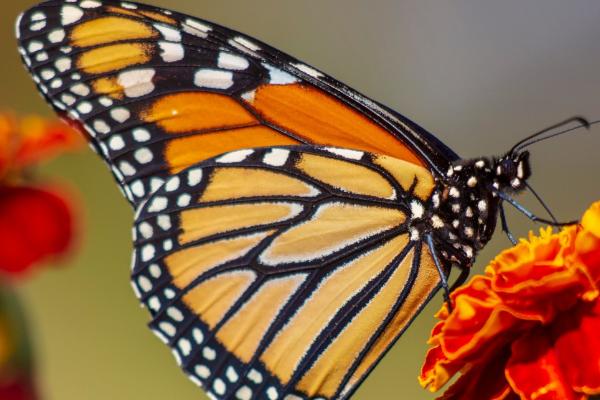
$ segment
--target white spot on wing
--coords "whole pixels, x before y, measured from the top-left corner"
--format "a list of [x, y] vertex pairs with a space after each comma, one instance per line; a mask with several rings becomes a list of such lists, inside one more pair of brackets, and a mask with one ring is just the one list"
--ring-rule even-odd
[[192, 187], [197, 185], [201, 182], [203, 174], [202, 169], [200, 168], [195, 168], [188, 171], [188, 176], [187, 181], [188, 185]]
[[68, 71], [71, 67], [71, 59], [68, 57], [62, 57], [60, 58], [54, 62], [54, 67], [55, 65], [56, 69], [62, 72]]
[[141, 148], [137, 150], [136, 150], [134, 154], [134, 158], [141, 164], [145, 164], [150, 162], [153, 158], [153, 154], [152, 153], [149, 149], [145, 148]]
[[353, 150], [340, 148], [334, 148], [326, 147], [325, 150], [332, 153], [336, 154], [345, 158], [355, 160], [359, 160], [363, 157], [364, 153], [365, 152]]
[[315, 78], [319, 78], [323, 76], [323, 74], [315, 69], [305, 64], [299, 63], [295, 63], [297, 64], [290, 64], [295, 67], [301, 71]]
[[149, 141], [151, 137], [149, 131], [143, 128], [138, 128], [133, 131], [133, 135], [134, 139], [138, 142], [144, 142]]
[[272, 84], [276, 84], [281, 85], [286, 84], [290, 84], [298, 82], [298, 78], [295, 77], [287, 72], [284, 71], [269, 64], [263, 63], [263, 65], [269, 72], [269, 78], [270, 76], [269, 83]]
[[241, 45], [247, 49], [254, 51], [256, 51], [260, 50], [260, 47], [256, 44], [250, 41], [250, 40], [240, 36], [237, 36], [230, 41], [230, 44], [233, 40], [233, 42], [238, 44]]
[[47, 24], [48, 23], [44, 20], [38, 22], [36, 22], [31, 25], [30, 28], [33, 31], [38, 31], [44, 28]]
[[123, 161], [119, 164], [119, 168], [123, 175], [128, 176], [132, 176], [136, 173], [136, 169], [128, 162], [127, 161]]
[[48, 34], [48, 40], [52, 43], [59, 43], [63, 41], [65, 37], [65, 31], [62, 29], [56, 29], [54, 30]]
[[136, 69], [129, 71], [120, 73], [118, 77], [118, 83], [122, 86], [127, 97], [134, 98], [146, 95], [152, 92], [155, 86], [152, 81], [155, 74], [155, 69]]
[[276, 149], [278, 148], [270, 150], [264, 157], [262, 161], [266, 164], [274, 166], [282, 166], [286, 163], [290, 153], [290, 151], [286, 149]]
[[181, 33], [176, 29], [167, 25], [166, 25], [158, 23], [152, 25], [154, 26], [154, 27], [161, 32], [161, 33], [166, 40], [172, 42], [180, 42], [181, 40]]
[[422, 204], [416, 200], [412, 200], [410, 204], [411, 214], [412, 219], [418, 219], [423, 217], [424, 213], [424, 208]]
[[164, 62], [174, 62], [182, 60], [184, 57], [184, 50], [183, 46], [179, 43], [174, 43], [161, 41], [159, 44], [161, 51], [160, 55]]
[[211, 31], [211, 27], [194, 19], [188, 18], [182, 25], [182, 27], [185, 32], [198, 37], [204, 38], [208, 38], [207, 32]]
[[41, 50], [43, 47], [43, 43], [39, 41], [31, 41], [28, 45], [27, 49], [29, 53], [32, 53]]
[[220, 163], [230, 163], [239, 162], [245, 160], [248, 156], [254, 152], [254, 150], [250, 149], [244, 149], [242, 150], [234, 151], [226, 154], [217, 158], [216, 161]]
[[96, 8], [101, 6], [101, 3], [97, 1], [93, 0], [85, 0], [80, 3], [80, 6], [83, 8]]
[[72, 5], [64, 5], [61, 10], [61, 21], [62, 25], [69, 25], [76, 22], [80, 20], [84, 13], [80, 8]]
[[112, 109], [110, 112], [111, 117], [116, 121], [122, 123], [129, 119], [130, 118], [130, 114], [129, 110], [123, 107], [119, 107]]
[[249, 66], [249, 61], [245, 58], [238, 55], [232, 54], [227, 52], [221, 51], [218, 57], [218, 67], [220, 68], [234, 70], [246, 70]]
[[195, 73], [194, 80], [194, 84], [199, 87], [211, 88], [216, 89], [227, 89], [233, 86], [233, 76], [232, 72], [228, 71], [224, 71], [211, 69], [200, 69]]
[[152, 201], [149, 208], [148, 207], [148, 211], [153, 212], [158, 212], [163, 210], [167, 207], [168, 203], [168, 201], [166, 197], [158, 196], [160, 197], [155, 197]]
[[71, 92], [80, 96], [85, 96], [89, 95], [90, 91], [89, 87], [87, 85], [80, 83], [78, 83], [70, 87]]

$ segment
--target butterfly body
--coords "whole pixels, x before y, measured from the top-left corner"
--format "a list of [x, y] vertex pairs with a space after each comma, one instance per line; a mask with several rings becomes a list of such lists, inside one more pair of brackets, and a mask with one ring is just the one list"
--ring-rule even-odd
[[444, 177], [438, 180], [438, 187], [432, 196], [432, 202], [425, 217], [430, 221], [422, 228], [416, 228], [415, 237], [421, 236], [425, 229], [432, 234], [441, 250], [441, 257], [446, 264], [456, 263], [463, 266], [471, 266], [479, 249], [484, 247], [493, 235], [498, 217], [498, 207], [501, 200], [497, 193], [517, 193], [523, 190], [530, 175], [529, 156], [528, 151], [496, 158], [481, 158], [470, 160], [461, 160], [450, 166]]
[[64, 117], [85, 129], [93, 148], [109, 166], [120, 188], [135, 210], [132, 287], [151, 315], [150, 327], [170, 349], [187, 376], [214, 397], [225, 399], [348, 399], [443, 283], [452, 264], [467, 270], [494, 230], [501, 191], [519, 192], [530, 174], [525, 151], [495, 159], [461, 160], [458, 155], [417, 124], [317, 70], [257, 40], [218, 25], [169, 10], [130, 2], [85, 0], [49, 0], [25, 12], [16, 24], [22, 58], [44, 98]]

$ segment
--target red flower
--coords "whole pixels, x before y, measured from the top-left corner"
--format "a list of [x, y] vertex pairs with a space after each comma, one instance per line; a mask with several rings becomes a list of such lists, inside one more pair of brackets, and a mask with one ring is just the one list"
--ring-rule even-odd
[[427, 355], [419, 380], [424, 387], [436, 392], [459, 372], [461, 377], [443, 394], [442, 399], [492, 399], [581, 400], [600, 392], [600, 202], [596, 202], [584, 215], [580, 225], [569, 227], [554, 235], [550, 228], [541, 230], [540, 236], [533, 235], [497, 256], [486, 269], [486, 275], [473, 277], [469, 283], [455, 291], [451, 296], [455, 306], [451, 313], [444, 306], [437, 316], [441, 320], [433, 329], [430, 340], [432, 346]]
[[61, 122], [32, 116], [18, 120], [11, 115], [0, 113], [0, 244], [0, 271], [13, 275], [27, 270], [41, 261], [64, 254], [72, 241], [74, 221], [72, 203], [60, 190], [46, 184], [42, 185], [32, 182], [30, 170], [35, 164], [48, 159], [66, 150], [79, 147], [82, 142], [79, 134]]

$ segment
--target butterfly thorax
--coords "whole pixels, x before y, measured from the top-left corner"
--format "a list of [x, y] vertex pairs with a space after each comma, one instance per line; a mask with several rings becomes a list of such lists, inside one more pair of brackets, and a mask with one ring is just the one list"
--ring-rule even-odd
[[526, 151], [518, 154], [508, 154], [499, 158], [481, 158], [470, 160], [461, 160], [450, 166], [444, 178], [438, 180], [438, 186], [431, 200], [430, 228], [441, 259], [447, 263], [459, 263], [468, 267], [472, 264], [478, 251], [490, 240], [495, 229], [500, 199], [498, 192], [510, 194], [522, 191], [530, 174], [529, 155]]

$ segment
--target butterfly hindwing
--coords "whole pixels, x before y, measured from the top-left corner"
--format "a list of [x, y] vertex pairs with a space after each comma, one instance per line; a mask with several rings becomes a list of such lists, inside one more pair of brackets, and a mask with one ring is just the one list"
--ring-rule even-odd
[[408, 234], [409, 200], [420, 197], [425, 203], [433, 188], [433, 179], [425, 169], [401, 160], [353, 150], [296, 146], [245, 150], [228, 153], [179, 172], [168, 180], [138, 211], [135, 226], [135, 259], [132, 284], [154, 318], [149, 326], [172, 348], [173, 353], [191, 379], [219, 398], [276, 398], [283, 394], [293, 394], [302, 398], [339, 398], [350, 394], [417, 313], [437, 287], [440, 281], [427, 248]]
[[386, 154], [435, 169], [442, 163], [432, 163], [434, 159], [455, 158], [455, 154], [407, 119], [386, 109], [322, 73], [256, 40], [220, 26], [182, 14], [130, 2], [84, 0], [71, 2], [51, 0], [34, 7], [20, 18], [17, 29], [22, 57], [42, 93], [59, 112], [82, 125], [89, 134], [94, 147], [109, 164], [117, 180], [133, 205], [142, 202], [171, 175], [191, 165], [222, 153], [243, 148], [281, 145], [312, 144], [335, 146]]

